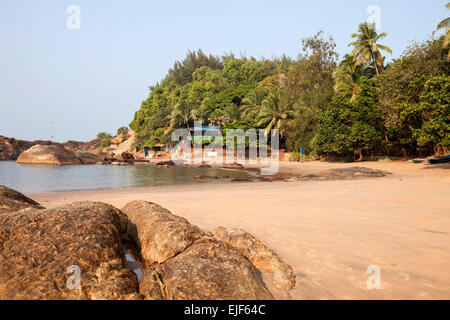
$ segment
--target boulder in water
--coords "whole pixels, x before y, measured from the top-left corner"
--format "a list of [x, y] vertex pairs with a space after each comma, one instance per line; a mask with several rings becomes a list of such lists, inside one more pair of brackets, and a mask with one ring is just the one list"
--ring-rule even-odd
[[22, 152], [17, 159], [17, 163], [30, 164], [62, 165], [66, 165], [83, 164], [76, 154], [76, 153], [65, 148], [59, 144], [55, 144], [51, 145], [36, 145]]
[[80, 159], [82, 164], [90, 165], [92, 164], [96, 164], [102, 160], [102, 158], [100, 155], [92, 153], [86, 152], [81, 152], [77, 154], [78, 158]]

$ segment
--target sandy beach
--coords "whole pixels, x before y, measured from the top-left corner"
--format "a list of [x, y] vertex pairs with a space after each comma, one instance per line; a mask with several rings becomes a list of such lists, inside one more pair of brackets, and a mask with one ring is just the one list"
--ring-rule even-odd
[[[287, 294], [277, 293], [275, 297], [285, 299], [450, 299], [450, 165], [432, 165], [390, 161], [386, 162], [364, 162], [357, 164], [330, 163], [324, 162], [297, 163], [281, 162], [281, 172], [313, 173], [332, 168], [359, 166], [388, 171], [394, 174], [384, 177], [353, 180], [281, 182], [249, 182], [171, 186], [133, 189], [107, 190], [37, 194], [26, 194], [48, 208], [79, 200], [93, 200], [106, 202], [120, 208], [131, 200], [145, 200], [157, 203], [206, 230], [213, 230], [220, 226], [234, 226], [243, 228], [277, 251], [282, 258], [293, 267], [297, 280], [297, 286]], [[379, 266], [381, 271], [381, 289], [369, 290], [365, 284], [369, 275], [365, 271], [372, 265]]]

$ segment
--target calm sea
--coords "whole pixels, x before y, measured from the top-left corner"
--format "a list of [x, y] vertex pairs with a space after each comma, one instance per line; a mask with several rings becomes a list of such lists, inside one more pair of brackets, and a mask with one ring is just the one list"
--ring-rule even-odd
[[[215, 183], [248, 176], [248, 173], [241, 171], [235, 171], [211, 168], [175, 167], [166, 167], [139, 165], [131, 166], [95, 165], [51, 166], [41, 165], [30, 165], [18, 164], [12, 161], [0, 161], [0, 184], [24, 193], [71, 191], [103, 189], [124, 188], [156, 186], [182, 184], [207, 183]], [[209, 180], [195, 179], [194, 177], [201, 174], [214, 175], [220, 179]]]

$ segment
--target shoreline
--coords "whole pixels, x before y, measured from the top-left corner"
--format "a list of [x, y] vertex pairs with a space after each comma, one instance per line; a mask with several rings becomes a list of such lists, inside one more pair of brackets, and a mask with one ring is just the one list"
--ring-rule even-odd
[[[280, 257], [293, 267], [298, 285], [290, 293], [277, 295], [278, 299], [450, 299], [450, 233], [450, 166], [433, 166], [400, 162], [344, 163], [281, 163], [282, 171], [309, 173], [340, 167], [359, 166], [393, 172], [385, 177], [324, 181], [214, 183], [188, 185], [179, 185], [110, 190], [69, 192], [48, 194], [36, 193], [28, 195], [46, 207], [53, 207], [75, 201], [90, 200], [107, 202], [119, 208], [133, 200], [144, 200], [154, 202], [185, 218], [202, 229], [210, 231], [222, 226], [233, 226], [242, 228], [279, 253]], [[367, 290], [366, 283], [368, 276], [366, 270], [372, 264], [381, 268], [381, 290]]]

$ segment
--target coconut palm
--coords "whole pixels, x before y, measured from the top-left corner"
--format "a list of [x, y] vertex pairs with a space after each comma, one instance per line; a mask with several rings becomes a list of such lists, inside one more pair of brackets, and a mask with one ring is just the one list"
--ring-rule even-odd
[[168, 117], [170, 121], [170, 126], [165, 132], [165, 135], [172, 131], [179, 128], [187, 128], [192, 142], [192, 138], [190, 130], [190, 121], [194, 119], [193, 110], [194, 110], [191, 104], [186, 102], [182, 102], [175, 105], [171, 113]]
[[193, 120], [198, 121], [199, 121], [206, 124], [207, 123], [209, 118], [210, 112], [207, 107], [203, 106], [201, 106], [193, 110], [192, 111], [191, 115]]
[[231, 103], [221, 111], [221, 115], [226, 118], [229, 122], [234, 123], [236, 123], [241, 117], [241, 110], [237, 104], [233, 103]]
[[347, 54], [335, 70], [332, 75], [335, 83], [334, 88], [335, 92], [344, 94], [349, 97], [352, 102], [356, 96], [358, 88], [358, 82], [359, 78], [363, 75], [367, 75], [370, 73], [373, 77], [374, 71], [372, 66], [355, 65], [353, 56]]
[[242, 109], [242, 116], [246, 119], [253, 120], [251, 119], [256, 119], [256, 118], [260, 111], [262, 103], [265, 97], [265, 93], [263, 90], [256, 88], [258, 89], [251, 90], [247, 95], [242, 101], [243, 106]]
[[[450, 17], [448, 17], [440, 22], [437, 27], [437, 30], [442, 29], [446, 29], [444, 39], [443, 47], [445, 48], [449, 46], [450, 44]], [[449, 9], [450, 9], [450, 2], [446, 4], [446, 8]], [[450, 59], [450, 53], [449, 51], [448, 56]]]
[[266, 125], [265, 135], [267, 136], [271, 129], [278, 129], [280, 132], [280, 136], [284, 136], [284, 129], [287, 121], [295, 117], [295, 113], [291, 104], [285, 102], [280, 99], [280, 93], [271, 93], [262, 101], [261, 111], [258, 117], [258, 126]]
[[388, 47], [377, 43], [377, 41], [387, 36], [387, 33], [377, 34], [375, 28], [375, 24], [365, 23], [359, 24], [358, 32], [351, 35], [352, 38], [356, 39], [355, 41], [349, 44], [349, 46], [354, 46], [354, 48], [350, 55], [354, 57], [356, 66], [372, 63], [378, 76], [380, 72], [380, 68], [382, 68], [384, 63], [384, 58], [379, 50], [381, 50], [392, 53], [392, 50]]

